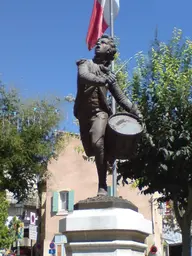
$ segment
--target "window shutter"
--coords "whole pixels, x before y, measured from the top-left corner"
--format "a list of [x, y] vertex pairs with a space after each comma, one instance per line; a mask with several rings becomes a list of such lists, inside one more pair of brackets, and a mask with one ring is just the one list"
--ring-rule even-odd
[[113, 194], [112, 187], [110, 186], [107, 187], [108, 196], [113, 196]]
[[68, 192], [68, 211], [71, 212], [74, 210], [74, 190], [72, 190]]
[[54, 212], [58, 212], [58, 208], [59, 198], [59, 192], [53, 192], [53, 198], [52, 211]]

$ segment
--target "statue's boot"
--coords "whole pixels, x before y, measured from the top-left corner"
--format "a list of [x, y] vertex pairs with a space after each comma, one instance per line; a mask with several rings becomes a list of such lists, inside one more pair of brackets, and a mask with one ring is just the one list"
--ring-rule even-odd
[[105, 190], [107, 189], [101, 188], [99, 188], [98, 191], [97, 196], [107, 196], [108, 194], [109, 193]]
[[104, 158], [104, 152], [100, 152], [98, 155], [95, 155], [95, 159], [98, 175], [99, 186], [97, 195], [100, 196], [104, 196], [108, 195], [107, 190], [107, 163]]

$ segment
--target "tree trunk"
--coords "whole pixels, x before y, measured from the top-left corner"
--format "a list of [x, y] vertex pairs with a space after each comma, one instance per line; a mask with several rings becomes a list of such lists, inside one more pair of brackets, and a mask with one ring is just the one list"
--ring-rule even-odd
[[188, 220], [187, 216], [184, 215], [183, 218], [181, 227], [182, 233], [182, 256], [191, 256], [191, 220]]

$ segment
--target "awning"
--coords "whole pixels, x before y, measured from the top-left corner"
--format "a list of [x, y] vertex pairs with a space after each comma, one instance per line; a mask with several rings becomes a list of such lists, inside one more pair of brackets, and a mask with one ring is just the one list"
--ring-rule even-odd
[[67, 237], [65, 235], [61, 234], [56, 234], [54, 238], [55, 243], [64, 244], [62, 243], [67, 243]]
[[172, 231], [167, 231], [167, 232], [163, 234], [162, 238], [167, 242], [167, 244], [171, 245], [175, 245], [182, 244], [182, 237], [181, 233]]

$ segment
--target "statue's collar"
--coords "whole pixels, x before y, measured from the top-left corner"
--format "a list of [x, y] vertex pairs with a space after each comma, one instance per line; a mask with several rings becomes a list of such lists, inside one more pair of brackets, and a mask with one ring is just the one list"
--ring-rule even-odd
[[101, 64], [105, 66], [109, 66], [110, 63], [106, 60], [102, 60], [99, 58], [95, 56], [93, 59], [93, 62], [99, 65], [101, 65]]
[[102, 72], [103, 71], [105, 73], [109, 72], [110, 71], [110, 67], [106, 67], [105, 65], [101, 64], [99, 64], [99, 66]]
[[92, 61], [99, 66], [101, 71], [105, 72], [105, 73], [110, 71], [110, 67], [109, 62], [105, 61], [104, 60], [102, 64], [101, 60], [95, 57], [94, 57]]

